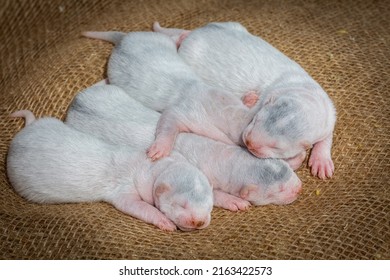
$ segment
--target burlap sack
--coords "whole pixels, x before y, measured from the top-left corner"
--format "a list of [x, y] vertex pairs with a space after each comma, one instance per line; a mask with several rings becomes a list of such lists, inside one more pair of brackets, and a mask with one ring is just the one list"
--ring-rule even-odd
[[[258, 1], [176, 1], [125, 1], [113, 0], [91, 1], [62, 0], [4, 1], [0, 2], [1, 119], [0, 163], [0, 258], [5, 259], [335, 259], [390, 259], [390, 198], [389, 193], [390, 151], [390, 83], [390, 39], [389, 2], [372, 0], [344, 1]], [[192, 29], [211, 21], [240, 21], [251, 32], [261, 36], [301, 64], [325, 89], [334, 101], [338, 114], [332, 153], [336, 169], [333, 179], [324, 181], [311, 177], [307, 166], [303, 167], [297, 172], [303, 182], [304, 192], [296, 202], [287, 206], [252, 207], [248, 212], [234, 213], [219, 209], [213, 209], [211, 225], [207, 229], [189, 233], [180, 232], [165, 233], [152, 226], [121, 213], [106, 203], [51, 205], [40, 205], [29, 203], [14, 192], [7, 179], [5, 161], [9, 144], [12, 138], [23, 126], [23, 121], [8, 118], [9, 113], [19, 109], [30, 109], [38, 116], [53, 116], [63, 119], [73, 97], [82, 89], [104, 78], [107, 59], [112, 48], [109, 43], [83, 38], [79, 34], [86, 30], [118, 30], [125, 31], [148, 30], [156, 19], [164, 26]]]

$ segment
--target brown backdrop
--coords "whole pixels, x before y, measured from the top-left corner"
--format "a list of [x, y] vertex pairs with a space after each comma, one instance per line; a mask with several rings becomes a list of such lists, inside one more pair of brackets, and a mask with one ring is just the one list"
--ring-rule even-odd
[[[1, 97], [0, 142], [0, 258], [11, 259], [265, 259], [390, 259], [390, 198], [389, 194], [390, 154], [390, 95], [389, 91], [390, 63], [390, 10], [388, 1], [363, 0], [353, 1], [208, 1], [204, 0], [192, 1], [118, 1], [70, 1], [10, 1], [1, 0], [0, 5], [0, 52], [1, 74], [0, 93]], [[251, 32], [262, 37], [300, 63], [325, 89], [335, 102], [338, 116], [332, 153], [336, 169], [334, 178], [324, 181], [311, 177], [307, 166], [297, 171], [304, 184], [304, 192], [296, 202], [287, 206], [253, 207], [246, 213], [233, 213], [220, 209], [213, 209], [211, 225], [207, 229], [190, 233], [164, 233], [154, 227], [119, 212], [106, 203], [51, 205], [38, 205], [27, 202], [16, 194], [8, 182], [5, 171], [5, 158], [11, 138], [22, 128], [23, 121], [6, 118], [8, 114], [19, 109], [30, 109], [38, 116], [53, 116], [63, 119], [73, 97], [81, 90], [103, 78], [112, 46], [108, 43], [82, 38], [79, 32], [87, 30], [120, 30], [125, 31], [148, 30], [156, 19], [164, 26], [192, 29], [211, 21], [240, 21]]]

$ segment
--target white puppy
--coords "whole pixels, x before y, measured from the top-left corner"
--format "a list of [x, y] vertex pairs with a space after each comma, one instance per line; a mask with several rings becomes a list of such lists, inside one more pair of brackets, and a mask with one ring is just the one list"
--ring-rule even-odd
[[[171, 157], [179, 153], [191, 163], [196, 166], [206, 175], [214, 189], [215, 205], [234, 211], [247, 209], [248, 201], [255, 205], [276, 204], [288, 204], [297, 199], [301, 189], [301, 182], [285, 161], [274, 159], [260, 159], [253, 156], [242, 148], [237, 146], [229, 145], [190, 133], [181, 133], [178, 137]], [[66, 124], [75, 128], [89, 133], [110, 143], [118, 145], [131, 145], [138, 149], [146, 149], [154, 139], [154, 133], [160, 114], [144, 106], [129, 96], [119, 87], [111, 85], [95, 86], [87, 89], [77, 95], [69, 108], [66, 120]]]
[[204, 228], [209, 225], [213, 203], [212, 190], [206, 177], [196, 168], [190, 164], [183, 158], [174, 160], [169, 158], [153, 163], [146, 157], [145, 153], [129, 146], [115, 146], [72, 128], [55, 118], [42, 118], [37, 121], [30, 111], [17, 111], [11, 117], [25, 117], [27, 126], [18, 133], [11, 142], [7, 159], [7, 169], [9, 180], [16, 191], [28, 200], [39, 203], [63, 203], [105, 201], [115, 206], [118, 210], [156, 226], [163, 230], [172, 231], [176, 229], [176, 225], [183, 230], [191, 230]]
[[[109, 83], [120, 86], [132, 97], [151, 109], [162, 112], [156, 131], [156, 139], [148, 150], [148, 155], [154, 160], [169, 154], [173, 147], [178, 132], [191, 132], [230, 144], [242, 144], [242, 132], [252, 119], [255, 111], [251, 112], [238, 97], [218, 89], [206, 85], [177, 54], [176, 45], [166, 35], [150, 32], [132, 32], [127, 34], [118, 32], [84, 32], [84, 36], [101, 39], [116, 43], [110, 57], [107, 71]], [[253, 106], [249, 102], [247, 106]]]
[[241, 24], [233, 22], [211, 23], [192, 31], [176, 29], [161, 28], [158, 23], [154, 23], [154, 30], [170, 36], [177, 43], [179, 55], [191, 66], [193, 70], [211, 86], [217, 87], [239, 96], [255, 93], [260, 96], [260, 101], [256, 105], [258, 112], [242, 135], [244, 143], [253, 154], [263, 158], [270, 157], [287, 159], [292, 166], [299, 166], [305, 157], [305, 150], [313, 146], [309, 162], [312, 174], [323, 179], [333, 175], [334, 167], [331, 155], [332, 138], [336, 119], [336, 112], [333, 104], [329, 97], [317, 82], [299, 65], [262, 39], [249, 33]]

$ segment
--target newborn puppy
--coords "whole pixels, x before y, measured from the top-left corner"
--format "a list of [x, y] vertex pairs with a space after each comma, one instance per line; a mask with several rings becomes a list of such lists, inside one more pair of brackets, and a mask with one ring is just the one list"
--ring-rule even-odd
[[[248, 107], [244, 105], [240, 99], [233, 95], [206, 85], [177, 54], [176, 44], [165, 35], [151, 32], [133, 32], [128, 34], [117, 32], [84, 32], [83, 36], [106, 40], [114, 43], [115, 47], [109, 60], [107, 73], [110, 84], [118, 85], [122, 88], [132, 97], [151, 109], [162, 112], [156, 130], [156, 139], [147, 152], [148, 156], [155, 160], [169, 154], [173, 147], [178, 132], [191, 132], [230, 144], [242, 144], [241, 134], [251, 120]], [[254, 105], [248, 102], [248, 106]]]
[[233, 22], [211, 23], [193, 31], [174, 29], [161, 28], [158, 23], [154, 23], [154, 30], [168, 35], [177, 43], [179, 55], [191, 66], [193, 70], [211, 86], [217, 87], [239, 96], [255, 93], [260, 96], [260, 101], [256, 105], [258, 112], [242, 135], [243, 141], [250, 151], [255, 155], [262, 158], [270, 157], [287, 159], [292, 166], [299, 166], [305, 157], [305, 150], [313, 146], [309, 162], [312, 174], [323, 179], [333, 176], [334, 168], [331, 153], [332, 137], [336, 119], [336, 112], [333, 104], [329, 97], [320, 86], [302, 67], [260, 38], [249, 33], [241, 24]]
[[30, 111], [18, 111], [10, 116], [26, 118], [26, 127], [17, 134], [12, 141], [9, 150], [7, 160], [7, 169], [9, 180], [16, 191], [28, 200], [38, 203], [68, 203], [104, 201], [114, 205], [118, 210], [156, 226], [165, 231], [172, 231], [176, 229], [176, 225], [184, 231], [204, 228], [210, 224], [212, 205], [212, 189], [207, 179], [202, 173], [183, 158], [174, 160], [169, 158], [153, 163], [146, 157], [144, 153], [130, 146], [115, 146], [104, 142], [94, 137], [74, 129], [54, 118], [44, 118], [37, 120]]
[[[255, 205], [276, 204], [287, 204], [292, 202], [297, 198], [301, 188], [301, 182], [285, 161], [274, 159], [258, 159], [236, 145], [229, 145], [190, 133], [183, 133], [178, 135], [172, 155], [179, 153], [202, 171], [206, 175], [214, 189], [215, 206], [220, 206], [233, 211], [248, 208], [247, 200]], [[112, 144], [119, 144], [132, 145], [138, 149], [146, 149], [154, 139], [154, 133], [160, 114], [144, 106], [129, 96], [121, 88], [111, 85], [105, 86], [95, 86], [87, 89], [77, 95], [69, 108], [66, 120], [66, 124], [75, 128], [89, 133]], [[235, 201], [232, 197], [236, 197]]]

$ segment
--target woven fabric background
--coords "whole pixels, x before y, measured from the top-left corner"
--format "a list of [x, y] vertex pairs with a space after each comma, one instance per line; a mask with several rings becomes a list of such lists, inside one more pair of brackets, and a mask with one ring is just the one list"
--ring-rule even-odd
[[[46, 1], [1, 0], [0, 5], [0, 132], [0, 259], [390, 259], [390, 4], [385, 0], [322, 1], [318, 0], [268, 0], [231, 1], [139, 0], [128, 1], [110, 0], [95, 1], [60, 0]], [[211, 223], [207, 229], [188, 233], [181, 232], [165, 233], [152, 226], [121, 213], [106, 203], [93, 203], [54, 205], [39, 205], [27, 202], [15, 193], [7, 180], [5, 160], [11, 138], [23, 127], [23, 121], [7, 118], [10, 113], [19, 109], [30, 109], [38, 116], [52, 116], [64, 119], [68, 107], [73, 97], [81, 90], [105, 77], [106, 65], [112, 46], [108, 43], [81, 37], [80, 32], [88, 30], [110, 30], [133, 31], [149, 30], [156, 19], [162, 26], [192, 29], [211, 21], [240, 21], [251, 32], [262, 37], [302, 65], [328, 92], [335, 104], [338, 114], [332, 153], [336, 170], [333, 179], [323, 181], [310, 176], [309, 170], [305, 165], [298, 170], [298, 175], [303, 182], [304, 192], [296, 202], [287, 206], [252, 207], [248, 212], [234, 213], [214, 208]]]

